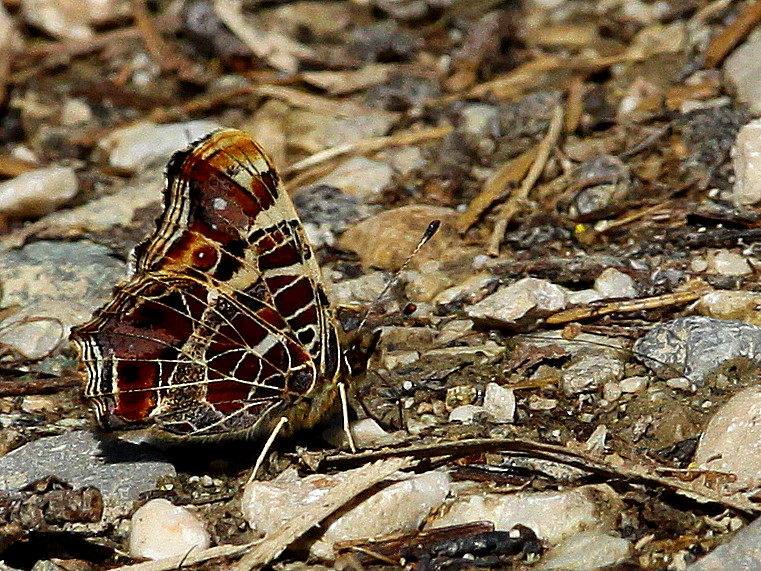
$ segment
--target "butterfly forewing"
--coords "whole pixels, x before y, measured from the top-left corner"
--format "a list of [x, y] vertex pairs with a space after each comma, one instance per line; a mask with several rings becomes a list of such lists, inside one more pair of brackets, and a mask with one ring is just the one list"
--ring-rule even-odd
[[153, 424], [175, 435], [211, 436], [265, 432], [279, 415], [290, 417], [295, 429], [315, 423], [333, 399], [336, 383], [343, 370], [337, 333], [320, 278], [319, 268], [289, 197], [283, 190], [271, 162], [253, 140], [239, 130], [219, 130], [174, 155], [168, 164], [163, 214], [157, 221], [157, 230], [137, 247], [133, 255], [133, 274], [127, 283], [117, 289], [111, 301], [72, 334], [87, 372], [86, 396], [93, 400], [98, 418], [105, 426], [124, 427]]

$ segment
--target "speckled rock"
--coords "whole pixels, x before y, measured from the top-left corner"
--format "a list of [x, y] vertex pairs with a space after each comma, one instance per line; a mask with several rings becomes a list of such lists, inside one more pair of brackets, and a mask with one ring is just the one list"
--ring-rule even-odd
[[735, 359], [745, 359], [761, 364], [761, 328], [743, 322], [717, 319], [700, 316], [691, 316], [677, 319], [657, 325], [635, 343], [634, 348], [635, 357], [642, 361], [660, 376], [666, 378], [684, 376], [701, 385], [709, 374], [726, 362]]

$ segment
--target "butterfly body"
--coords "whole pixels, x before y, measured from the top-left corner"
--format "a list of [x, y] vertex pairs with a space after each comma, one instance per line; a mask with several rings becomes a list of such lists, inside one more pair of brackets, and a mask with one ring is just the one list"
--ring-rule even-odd
[[154, 233], [134, 249], [131, 276], [89, 322], [73, 330], [72, 339], [78, 348], [86, 374], [85, 396], [92, 401], [100, 424], [114, 429], [154, 426], [168, 434], [183, 437], [255, 436], [268, 432], [283, 415], [293, 430], [312, 426], [322, 419], [335, 402], [338, 383], [348, 374], [339, 339], [339, 332], [325, 293], [317, 263], [292, 203], [264, 151], [242, 131], [225, 129], [213, 132], [172, 157], [167, 168], [163, 210]]

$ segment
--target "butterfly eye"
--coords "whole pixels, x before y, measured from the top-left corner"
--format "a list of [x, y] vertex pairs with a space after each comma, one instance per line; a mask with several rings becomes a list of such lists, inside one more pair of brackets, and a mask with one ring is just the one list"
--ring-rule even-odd
[[192, 264], [194, 268], [201, 270], [207, 270], [211, 268], [216, 264], [218, 257], [216, 249], [210, 245], [204, 245], [196, 248], [192, 253]]

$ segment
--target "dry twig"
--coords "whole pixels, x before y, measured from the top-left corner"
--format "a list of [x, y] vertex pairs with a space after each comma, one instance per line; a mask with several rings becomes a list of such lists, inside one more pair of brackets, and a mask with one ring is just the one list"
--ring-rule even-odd
[[482, 190], [469, 204], [467, 209], [458, 216], [455, 223], [455, 228], [461, 233], [467, 231], [490, 206], [499, 199], [508, 191], [509, 185], [516, 184], [523, 180], [536, 157], [537, 148], [534, 147], [502, 164], [486, 182]]
[[629, 313], [643, 310], [683, 304], [693, 301], [714, 290], [707, 286], [699, 289], [678, 292], [651, 297], [620, 301], [600, 302], [558, 312], [545, 318], [548, 324], [561, 324], [604, 315], [612, 313]]
[[705, 57], [705, 67], [716, 67], [739, 43], [743, 41], [752, 30], [761, 20], [761, 0], [757, 0], [748, 4], [738, 15], [735, 20], [713, 39], [706, 50]]
[[510, 196], [508, 200], [501, 209], [487, 248], [487, 253], [492, 256], [498, 256], [499, 248], [508, 225], [517, 212], [523, 207], [530, 191], [534, 186], [542, 172], [553, 149], [556, 145], [562, 132], [564, 115], [562, 105], [558, 104], [554, 108], [547, 133], [540, 143], [536, 146], [536, 157], [526, 177], [518, 190]]

